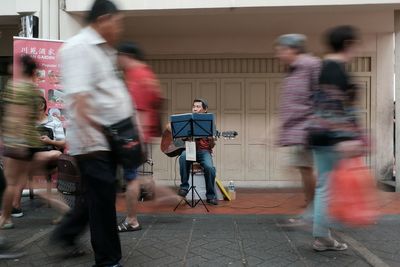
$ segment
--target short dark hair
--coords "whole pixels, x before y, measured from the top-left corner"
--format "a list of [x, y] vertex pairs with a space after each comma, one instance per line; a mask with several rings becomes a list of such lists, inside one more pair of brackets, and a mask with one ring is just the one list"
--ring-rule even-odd
[[22, 68], [22, 73], [27, 76], [32, 77], [34, 76], [38, 66], [37, 65], [36, 61], [30, 56], [28, 55], [22, 55], [19, 60]]
[[42, 96], [39, 96], [39, 106], [42, 110], [47, 111], [47, 103], [46, 99]]
[[328, 46], [335, 52], [343, 52], [348, 46], [352, 44], [356, 41], [359, 40], [359, 34], [358, 30], [354, 27], [349, 25], [344, 25], [342, 26], [338, 26], [331, 29], [327, 32], [326, 37], [326, 41]]
[[197, 102], [203, 103], [202, 104], [203, 109], [206, 109], [204, 110], [208, 109], [208, 103], [205, 99], [197, 98], [193, 100], [193, 104]]
[[119, 10], [115, 4], [112, 1], [108, 0], [95, 0], [92, 7], [88, 13], [87, 12], [86, 21], [88, 24], [95, 22], [99, 17], [108, 14], [114, 14], [118, 12], [119, 12]]
[[117, 48], [118, 52], [122, 54], [124, 54], [138, 60], [143, 61], [145, 60], [145, 56], [143, 51], [136, 43], [132, 42], [124, 42], [120, 44], [119, 44]]

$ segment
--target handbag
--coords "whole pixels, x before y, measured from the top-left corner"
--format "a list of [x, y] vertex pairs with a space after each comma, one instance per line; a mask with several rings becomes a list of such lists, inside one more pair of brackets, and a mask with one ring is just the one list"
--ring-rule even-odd
[[[41, 136], [46, 136], [50, 138], [48, 139], [54, 140], [54, 134], [52, 129], [44, 126], [45, 125], [39, 125], [35, 127]], [[45, 144], [42, 146], [35, 150], [41, 152], [49, 151], [53, 150], [57, 150], [56, 149], [53, 145], [49, 145]]]
[[376, 183], [374, 177], [367, 166], [363, 162], [363, 157], [354, 157], [341, 160], [331, 174], [329, 202], [328, 203], [328, 211], [330, 216], [337, 221], [350, 226], [361, 226], [374, 224], [378, 217], [378, 195], [376, 187]]
[[76, 159], [72, 156], [65, 154], [61, 154], [58, 160], [57, 169], [58, 169], [57, 184], [56, 188], [62, 195], [62, 199], [66, 202], [69, 207], [73, 208], [77, 203], [84, 192], [84, 188], [82, 186], [81, 178], [79, 168], [77, 164]]
[[103, 126], [103, 131], [108, 141], [113, 155], [116, 161], [121, 164], [125, 168], [136, 168], [143, 164], [146, 160], [146, 152], [141, 140], [139, 133], [138, 128], [134, 123], [133, 118], [129, 117], [119, 122], [108, 126]]
[[58, 172], [57, 185], [57, 190], [65, 195], [77, 195], [81, 193], [81, 187], [80, 189], [81, 179], [79, 169], [76, 161], [74, 157], [66, 154], [61, 154], [58, 160], [57, 165]]

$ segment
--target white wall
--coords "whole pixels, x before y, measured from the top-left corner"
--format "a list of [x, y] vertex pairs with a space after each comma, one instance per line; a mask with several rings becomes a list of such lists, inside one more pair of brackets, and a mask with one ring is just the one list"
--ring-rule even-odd
[[376, 83], [376, 95], [371, 96], [374, 101], [372, 108], [372, 114], [374, 114], [373, 123], [375, 120], [375, 125], [373, 125], [373, 138], [375, 147], [376, 165], [376, 175], [380, 178], [390, 180], [392, 177], [393, 155], [394, 144], [393, 139], [393, 121], [394, 105], [393, 107], [394, 92], [393, 88], [394, 84], [394, 36], [393, 33], [381, 34], [377, 35], [376, 72], [376, 78], [374, 82]]
[[[187, 9], [210, 8], [224, 8], [247, 7], [274, 7], [297, 6], [315, 6], [338, 5], [354, 5], [377, 4], [399, 4], [399, 1], [393, 0], [316, 0], [217, 0], [219, 1], [211, 0], [184, 0], [186, 1], [179, 0], [137, 0], [133, 1], [129, 0], [114, 0], [122, 10], [149, 10], [172, 9]], [[83, 11], [88, 10], [93, 1], [94, 0], [66, 0], [66, 7], [67, 11]]]
[[76, 15], [70, 14], [64, 11], [60, 11], [60, 40], [66, 40], [78, 33], [83, 26], [83, 24], [82, 17], [80, 17]]
[[[203, 37], [184, 36], [171, 38], [165, 37], [138, 37], [134, 40], [141, 44], [144, 48], [147, 54], [156, 55], [205, 55], [209, 54], [228, 55], [259, 54], [268, 54], [270, 55], [274, 53], [273, 43], [277, 36], [244, 36], [239, 35], [235, 36], [222, 36], [209, 38], [202, 36]], [[308, 35], [308, 50], [316, 54], [323, 54], [325, 50], [321, 35]], [[363, 42], [360, 48], [360, 53], [376, 53], [376, 35], [370, 34], [362, 36]]]
[[14, 0], [1, 0], [0, 11], [0, 16], [4, 16], [15, 15], [17, 14], [16, 7], [16, 1]]
[[[49, 39], [58, 40], [60, 36], [59, 35], [59, 10], [58, 1], [50, 0], [34, 0], [39, 2], [40, 6], [36, 14], [39, 18], [39, 37], [45, 39]], [[23, 9], [21, 7], [19, 10]]]
[[[22, 0], [1, 0], [0, 11], [0, 16], [14, 15], [18, 15], [19, 12], [35, 12], [40, 11], [40, 7], [41, 3], [43, 0], [28, 0], [30, 1]], [[58, 0], [44, 0], [44, 1], [48, 2], [52, 1], [54, 2], [58, 2]]]

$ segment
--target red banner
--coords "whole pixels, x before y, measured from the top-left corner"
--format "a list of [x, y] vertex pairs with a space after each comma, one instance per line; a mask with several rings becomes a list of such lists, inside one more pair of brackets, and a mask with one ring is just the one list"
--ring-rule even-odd
[[60, 72], [59, 63], [57, 57], [59, 48], [63, 45], [63, 41], [58, 41], [37, 39], [33, 39], [14, 37], [14, 57], [13, 68], [14, 78], [18, 78], [19, 68], [20, 68], [19, 61], [20, 55], [27, 54], [31, 56], [35, 59], [39, 66], [38, 70], [36, 74], [35, 81], [39, 89], [47, 101], [48, 107], [48, 113], [64, 122], [65, 120], [64, 102], [63, 98], [64, 94], [61, 87], [60, 80]]

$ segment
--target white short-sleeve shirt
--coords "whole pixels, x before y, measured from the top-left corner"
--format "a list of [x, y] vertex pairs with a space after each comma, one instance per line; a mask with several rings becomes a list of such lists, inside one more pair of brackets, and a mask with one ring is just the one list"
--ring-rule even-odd
[[42, 121], [41, 124], [42, 125], [47, 128], [49, 128], [53, 131], [54, 139], [54, 140], [58, 141], [62, 141], [65, 140], [65, 135], [63, 126], [61, 121], [56, 118], [52, 116], [48, 116], [45, 121]]
[[63, 87], [66, 94], [65, 98], [69, 120], [66, 135], [66, 139], [70, 154], [74, 155], [85, 154], [97, 151], [109, 151], [109, 146], [103, 134], [89, 124], [83, 125], [81, 121], [76, 117], [77, 112], [74, 99], [80, 95], [86, 95], [88, 100], [88, 114], [91, 119], [101, 125], [110, 125], [118, 122], [133, 115], [134, 111], [127, 90], [123, 81], [119, 78], [116, 67], [116, 51], [108, 46], [103, 38], [92, 27], [86, 27], [77, 35], [73, 37], [64, 44], [60, 51], [60, 57], [62, 80]]

